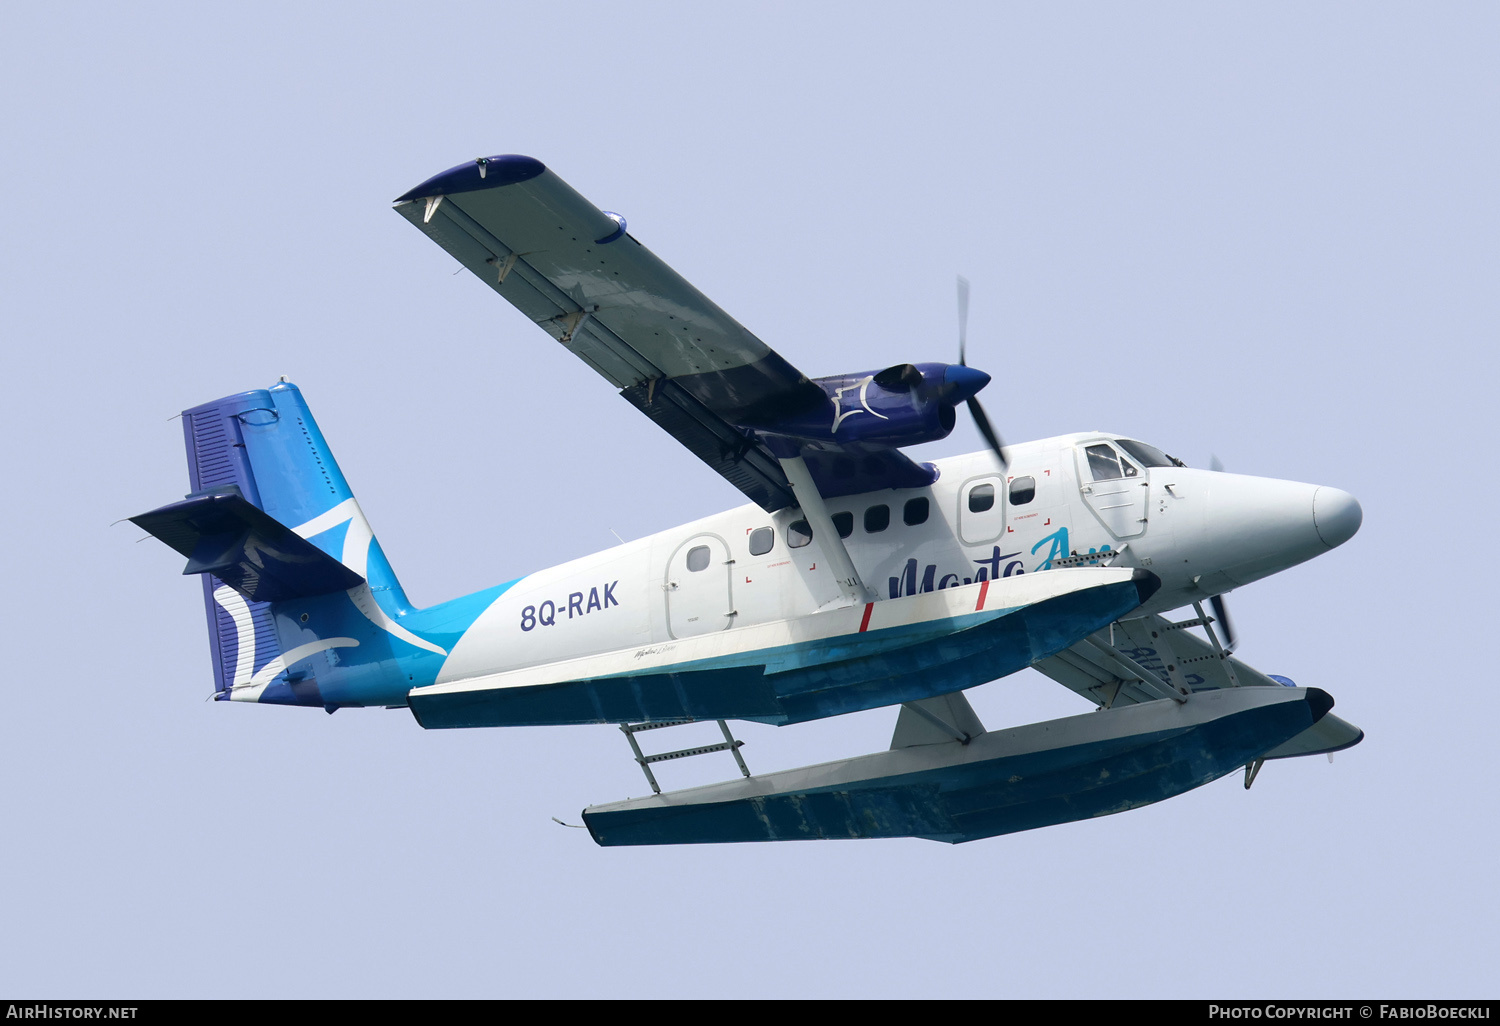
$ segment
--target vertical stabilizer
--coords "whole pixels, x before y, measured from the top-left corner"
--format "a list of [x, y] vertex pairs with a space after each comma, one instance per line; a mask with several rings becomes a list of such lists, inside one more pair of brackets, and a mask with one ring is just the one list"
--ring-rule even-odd
[[409, 603], [299, 389], [289, 382], [280, 382], [268, 390], [244, 395], [265, 397], [265, 407], [240, 409], [235, 415], [249, 464], [254, 470], [259, 499], [246, 496], [275, 518], [368, 580], [370, 591], [383, 612], [394, 618], [410, 610]]
[[[234, 492], [359, 576], [363, 582], [324, 598], [297, 599], [295, 613], [284, 602], [258, 601], [210, 573], [202, 574], [218, 698], [304, 705], [339, 705], [318, 687], [319, 662], [328, 668], [340, 661], [313, 655], [333, 649], [370, 648], [370, 641], [409, 646], [441, 656], [445, 650], [401, 626], [397, 620], [410, 609], [406, 597], [297, 386], [283, 381], [267, 389], [240, 393], [184, 411], [183, 422], [193, 494]], [[375, 650], [358, 655], [375, 659]]]

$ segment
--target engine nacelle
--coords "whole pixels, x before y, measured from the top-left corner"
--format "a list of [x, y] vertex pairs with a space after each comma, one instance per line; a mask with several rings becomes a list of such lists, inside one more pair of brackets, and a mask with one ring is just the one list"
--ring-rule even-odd
[[990, 379], [988, 374], [960, 365], [927, 363], [898, 365], [877, 371], [831, 376], [812, 380], [829, 396], [830, 405], [813, 412], [771, 424], [757, 425], [757, 430], [816, 443], [832, 441], [845, 444], [857, 443], [879, 448], [896, 448], [942, 439], [955, 428], [955, 406], [974, 396]]

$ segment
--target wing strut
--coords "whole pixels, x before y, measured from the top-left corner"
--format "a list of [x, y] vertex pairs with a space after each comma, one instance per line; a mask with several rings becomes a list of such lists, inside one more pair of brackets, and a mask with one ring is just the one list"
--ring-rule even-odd
[[915, 746], [955, 741], [965, 746], [987, 731], [961, 691], [937, 697], [902, 704], [891, 745], [892, 750]]
[[[1222, 646], [1212, 625], [1214, 619], [1206, 615], [1201, 602], [1194, 602], [1193, 606], [1212, 644], [1215, 653], [1218, 657], [1232, 686], [1239, 687], [1240, 683], [1228, 658], [1231, 653]], [[1228, 637], [1227, 624], [1224, 625], [1227, 641]], [[1253, 781], [1253, 775], [1248, 779]], [[1247, 790], [1250, 785], [1247, 781]]]
[[822, 497], [803, 458], [799, 456], [779, 460], [800, 508], [813, 530], [814, 538], [822, 538], [821, 549], [831, 563], [837, 585], [844, 600], [841, 605], [847, 606], [876, 601], [876, 596], [864, 585], [841, 537], [831, 520]]
[[1133, 659], [1090, 636], [1084, 640], [1107, 660], [1113, 662], [1128, 672], [1121, 677], [1128, 682], [1137, 682], [1145, 688], [1161, 697], [1170, 698], [1180, 704], [1187, 701], [1188, 695], [1187, 689], [1175, 687], [1165, 681], [1157, 674], [1146, 669]]

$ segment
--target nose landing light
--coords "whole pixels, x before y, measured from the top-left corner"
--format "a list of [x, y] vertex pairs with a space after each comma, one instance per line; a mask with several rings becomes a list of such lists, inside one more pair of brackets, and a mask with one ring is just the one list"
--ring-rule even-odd
[[1362, 510], [1356, 499], [1348, 493], [1337, 488], [1319, 487], [1314, 496], [1313, 509], [1315, 525], [1319, 537], [1330, 549], [1341, 545], [1356, 533], [1362, 522]]

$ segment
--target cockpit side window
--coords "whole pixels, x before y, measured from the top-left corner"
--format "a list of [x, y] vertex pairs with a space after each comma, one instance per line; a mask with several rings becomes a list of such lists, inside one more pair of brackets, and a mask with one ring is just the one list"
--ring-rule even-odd
[[1098, 481], [1119, 479], [1123, 477], [1118, 457], [1110, 445], [1098, 444], [1085, 447], [1093, 480]]

